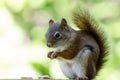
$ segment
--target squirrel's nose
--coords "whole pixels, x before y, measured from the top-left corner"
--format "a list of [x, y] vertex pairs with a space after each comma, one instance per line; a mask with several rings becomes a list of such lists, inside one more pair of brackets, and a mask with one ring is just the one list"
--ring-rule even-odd
[[47, 43], [48, 48], [49, 47], [52, 47], [52, 44], [51, 43]]

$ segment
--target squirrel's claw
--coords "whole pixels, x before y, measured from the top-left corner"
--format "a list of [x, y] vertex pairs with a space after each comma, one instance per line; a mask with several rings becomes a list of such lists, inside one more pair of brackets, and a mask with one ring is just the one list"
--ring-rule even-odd
[[51, 54], [54, 52], [52, 51], [48, 53], [47, 56], [49, 58], [51, 58]]

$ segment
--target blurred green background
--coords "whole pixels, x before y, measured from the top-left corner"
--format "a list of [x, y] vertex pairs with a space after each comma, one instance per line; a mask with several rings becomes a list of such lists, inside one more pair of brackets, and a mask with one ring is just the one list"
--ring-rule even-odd
[[74, 25], [72, 21], [72, 16], [71, 16], [74, 9], [81, 6], [87, 8], [90, 12], [96, 19], [105, 30], [106, 31], [109, 38], [110, 43], [110, 51], [109, 60], [107, 63], [96, 78], [95, 80], [119, 80], [120, 70], [120, 0], [0, 0], [0, 78], [11, 78], [30, 77], [37, 78], [41, 75], [48, 75], [56, 79], [61, 79], [59, 78], [65, 79], [65, 77], [62, 73], [57, 62], [57, 60], [51, 60], [47, 58], [47, 52], [51, 50], [50, 49], [46, 47], [46, 43], [44, 35], [47, 30], [48, 26], [48, 22], [51, 18], [55, 20], [56, 21], [60, 21], [62, 17], [66, 18], [68, 22], [71, 26], [75, 26]]

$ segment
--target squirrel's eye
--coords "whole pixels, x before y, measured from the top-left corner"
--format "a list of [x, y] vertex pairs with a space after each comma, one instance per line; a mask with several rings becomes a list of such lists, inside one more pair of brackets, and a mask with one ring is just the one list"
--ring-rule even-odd
[[61, 38], [61, 34], [59, 32], [55, 32], [54, 37], [57, 39]]

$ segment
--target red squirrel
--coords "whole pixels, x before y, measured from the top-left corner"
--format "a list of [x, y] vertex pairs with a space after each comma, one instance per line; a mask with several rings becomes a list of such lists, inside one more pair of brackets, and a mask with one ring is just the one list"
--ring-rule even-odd
[[90, 15], [88, 11], [86, 10], [81, 10], [80, 8], [80, 10], [73, 13], [73, 20], [76, 25], [80, 30], [77, 30], [77, 31], [70, 27], [67, 22], [64, 18], [60, 21], [62, 22], [55, 22], [51, 19], [49, 22], [49, 28], [45, 36], [46, 36], [47, 46], [53, 48], [53, 50], [48, 53], [48, 57], [52, 59], [56, 59], [59, 61], [60, 67], [62, 71], [65, 75], [67, 77], [70, 79], [81, 80], [90, 80], [94, 78], [102, 67], [103, 65], [106, 61], [106, 56], [108, 52], [108, 46], [106, 36], [105, 38], [104, 33], [101, 28]]

